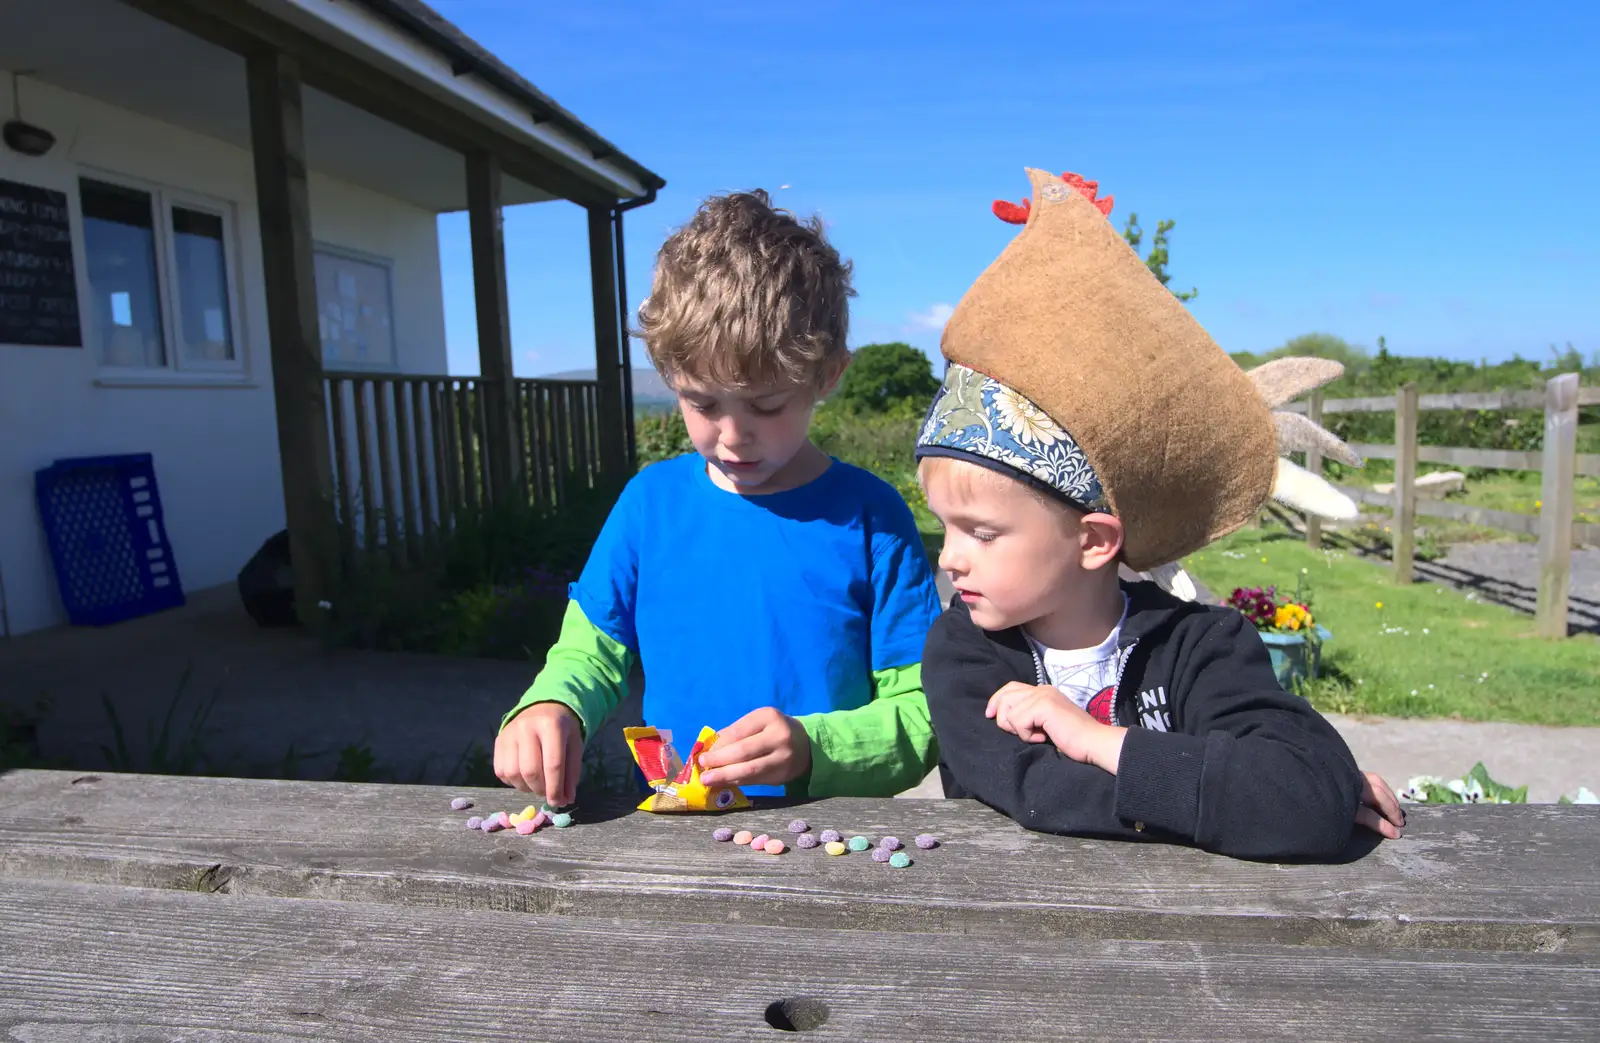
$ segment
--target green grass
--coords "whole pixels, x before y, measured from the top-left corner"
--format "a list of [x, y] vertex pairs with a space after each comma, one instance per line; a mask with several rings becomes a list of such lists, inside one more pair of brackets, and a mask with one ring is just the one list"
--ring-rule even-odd
[[1586, 634], [1555, 642], [1535, 637], [1532, 618], [1510, 609], [1468, 598], [1465, 593], [1429, 584], [1395, 585], [1386, 567], [1340, 551], [1308, 549], [1301, 538], [1281, 529], [1245, 529], [1186, 559], [1186, 568], [1221, 598], [1237, 587], [1274, 585], [1290, 593], [1303, 569], [1311, 586], [1313, 616], [1335, 636], [1324, 648], [1323, 675], [1305, 692], [1320, 710], [1344, 713], [1565, 725], [1600, 725], [1600, 639]]
[[[1421, 464], [1419, 474], [1462, 469], [1467, 478], [1464, 492], [1450, 494], [1445, 498], [1451, 502], [1537, 517], [1542, 505], [1542, 474], [1535, 472], [1451, 468], [1443, 465]], [[1418, 525], [1439, 543], [1497, 540], [1534, 541], [1534, 537], [1445, 519], [1418, 515]], [[1600, 478], [1579, 475], [1574, 482], [1574, 520], [1579, 523], [1600, 524]], [[1377, 483], [1393, 481], [1393, 462], [1370, 460], [1362, 469], [1348, 471], [1335, 480], [1342, 484], [1368, 488]], [[1377, 521], [1379, 530], [1386, 523], [1387, 513], [1369, 507], [1365, 512]]]

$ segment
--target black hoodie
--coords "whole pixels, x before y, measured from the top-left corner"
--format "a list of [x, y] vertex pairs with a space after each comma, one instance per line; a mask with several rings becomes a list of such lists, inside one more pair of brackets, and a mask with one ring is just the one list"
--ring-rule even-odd
[[990, 632], [978, 628], [958, 596], [934, 624], [926, 642], [921, 674], [939, 746], [946, 796], [976, 798], [1032, 830], [1069, 835], [1175, 840], [1236, 857], [1271, 859], [1334, 857], [1349, 841], [1364, 779], [1341, 735], [1305, 701], [1280, 689], [1264, 644], [1244, 617], [1233, 609], [1182, 602], [1147, 581], [1122, 586], [1129, 600], [1118, 649], [1129, 649], [1113, 701], [1114, 723], [1128, 727], [1116, 774], [1065, 757], [1051, 743], [1025, 743], [984, 716], [988, 699], [1008, 682], [1049, 683], [1021, 628]]

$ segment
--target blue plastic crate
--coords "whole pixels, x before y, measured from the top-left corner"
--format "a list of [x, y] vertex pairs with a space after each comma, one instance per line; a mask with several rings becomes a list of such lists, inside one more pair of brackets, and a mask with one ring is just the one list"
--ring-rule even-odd
[[185, 598], [167, 535], [150, 453], [59, 460], [35, 473], [36, 496], [63, 601], [70, 621], [75, 625], [102, 626], [184, 604]]

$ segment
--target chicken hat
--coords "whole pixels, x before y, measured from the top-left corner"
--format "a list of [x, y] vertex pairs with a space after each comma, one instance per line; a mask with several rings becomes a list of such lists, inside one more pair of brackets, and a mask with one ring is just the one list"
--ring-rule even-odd
[[1273, 408], [1340, 375], [1339, 363], [1309, 358], [1280, 359], [1247, 373], [1231, 360], [1107, 220], [1113, 199], [1097, 197], [1098, 183], [1029, 168], [1033, 199], [1020, 205], [996, 202], [996, 215], [1025, 227], [967, 291], [944, 329], [941, 351], [951, 364], [919, 434], [916, 456], [952, 455], [999, 470], [1050, 492], [1078, 509], [1111, 513], [1124, 523], [1124, 562], [1137, 572], [1162, 568], [1243, 526], [1271, 498], [1329, 519], [1355, 517], [1356, 505], [1321, 478], [1279, 456], [1312, 448], [1356, 466], [1361, 461], [1346, 445], [1301, 415]]

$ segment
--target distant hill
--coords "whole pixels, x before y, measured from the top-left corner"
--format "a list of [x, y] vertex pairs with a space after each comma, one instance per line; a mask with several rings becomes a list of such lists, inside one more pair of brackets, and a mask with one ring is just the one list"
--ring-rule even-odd
[[[632, 372], [633, 392], [635, 407], [641, 409], [662, 409], [674, 406], [677, 400], [654, 369], [635, 367]], [[548, 379], [579, 380], [594, 380], [596, 375], [593, 368], [584, 370], [574, 370], [540, 375]]]

